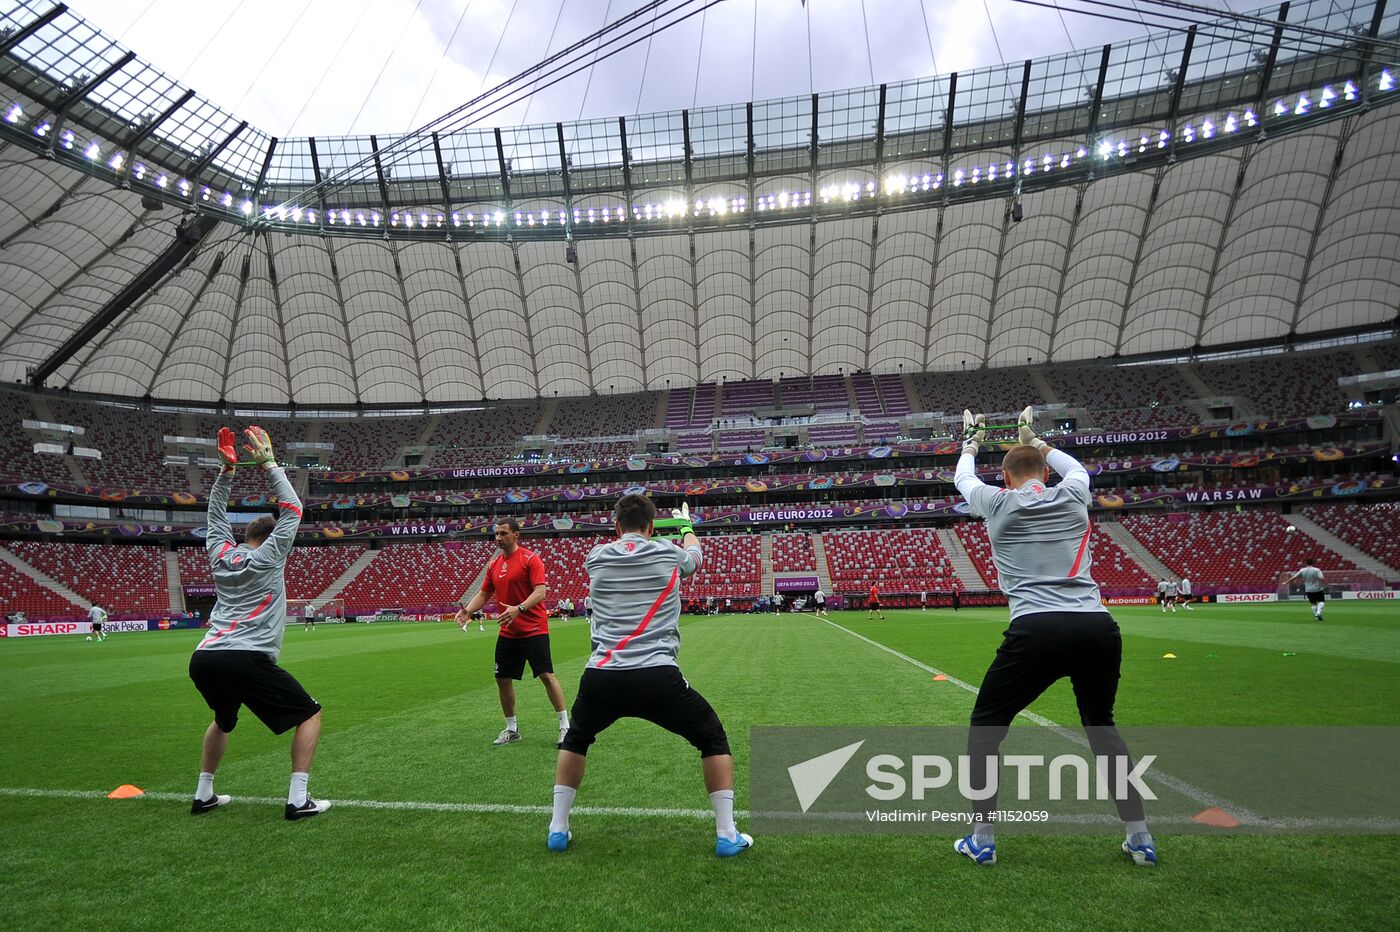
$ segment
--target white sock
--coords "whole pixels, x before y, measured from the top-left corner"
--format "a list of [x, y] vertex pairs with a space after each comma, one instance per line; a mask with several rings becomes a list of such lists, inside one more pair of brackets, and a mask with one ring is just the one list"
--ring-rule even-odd
[[517, 720], [515, 716], [506, 716], [505, 719], [506, 728], [510, 731], [517, 731]]
[[569, 726], [569, 719], [567, 710], [557, 712], [559, 727], [566, 730]]
[[569, 828], [569, 813], [577, 792], [576, 788], [555, 784], [553, 792], [553, 814], [549, 829], [550, 833], [559, 832], [567, 832]]
[[309, 772], [292, 772], [287, 803], [300, 807], [306, 803], [308, 796], [308, 788]]
[[982, 822], [974, 822], [973, 833], [973, 843], [979, 847], [984, 847], [988, 845], [994, 844], [994, 823]]
[[717, 836], [733, 840], [737, 837], [737, 829], [733, 817], [734, 791], [730, 790], [720, 790], [710, 793], [710, 798], [715, 815]]
[[196, 800], [206, 800], [214, 796], [214, 774], [209, 772], [200, 772], [198, 779], [198, 784], [195, 796]]

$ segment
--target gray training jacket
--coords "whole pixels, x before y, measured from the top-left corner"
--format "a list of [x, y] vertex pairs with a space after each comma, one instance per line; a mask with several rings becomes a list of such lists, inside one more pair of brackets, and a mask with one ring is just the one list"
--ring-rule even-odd
[[680, 580], [697, 572], [703, 560], [699, 547], [683, 549], [668, 541], [647, 538], [639, 533], [627, 533], [615, 541], [594, 547], [583, 564], [590, 578], [592, 654], [586, 666], [610, 670], [678, 665], [679, 621], [681, 610]]
[[1049, 487], [1034, 479], [1013, 490], [989, 487], [976, 477], [974, 456], [962, 454], [955, 475], [955, 484], [968, 503], [972, 514], [985, 518], [1002, 591], [1008, 595], [1012, 620], [1027, 614], [1051, 612], [1104, 612], [1099, 590], [1091, 575], [1090, 526], [1088, 508], [1090, 497], [1088, 473], [1078, 461], [1062, 451], [1052, 450], [1047, 455], [1047, 464], [1062, 477], [1058, 485]]
[[209, 496], [206, 547], [217, 592], [217, 601], [210, 614], [210, 629], [196, 650], [249, 650], [266, 652], [275, 662], [280, 654], [286, 619], [284, 569], [303, 515], [300, 501], [281, 466], [266, 470], [275, 487], [281, 513], [268, 539], [255, 549], [235, 541], [226, 513], [232, 483], [232, 475], [221, 475], [216, 479]]

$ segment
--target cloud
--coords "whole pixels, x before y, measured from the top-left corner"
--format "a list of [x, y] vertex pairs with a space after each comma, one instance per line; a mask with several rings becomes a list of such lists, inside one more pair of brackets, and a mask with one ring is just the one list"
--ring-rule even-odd
[[[397, 134], [474, 98], [485, 81], [493, 84], [600, 28], [607, 3], [570, 3], [546, 0], [205, 0], [194, 17], [184, 0], [90, 0], [74, 10], [200, 95], [273, 135]], [[987, 11], [1003, 52], [1012, 63], [1077, 47], [1090, 50], [1144, 32], [1139, 26], [1067, 14], [1068, 37], [1055, 11], [1003, 0], [924, 0], [890, 0], [739, 0], [726, 0], [652, 41], [649, 58], [644, 42], [547, 90], [489, 119], [483, 125], [508, 125], [526, 118], [533, 123], [718, 105], [773, 98], [868, 86], [872, 67], [876, 82], [892, 82], [930, 75], [935, 58], [940, 73], [1001, 64]], [[612, 0], [610, 18], [640, 7], [643, 0]], [[810, 18], [812, 62], [809, 73], [808, 40]]]

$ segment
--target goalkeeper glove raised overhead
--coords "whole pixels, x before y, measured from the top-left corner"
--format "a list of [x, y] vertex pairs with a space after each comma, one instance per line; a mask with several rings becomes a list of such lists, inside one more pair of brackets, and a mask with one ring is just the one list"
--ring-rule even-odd
[[270, 437], [265, 430], [257, 426], [251, 426], [245, 430], [245, 436], [250, 442], [244, 447], [251, 460], [261, 468], [277, 465]]
[[1021, 444], [1032, 446], [1043, 451], [1050, 446], [1035, 434], [1033, 426], [1034, 414], [1032, 406], [1027, 406], [1020, 414], [1018, 418], [1018, 439]]
[[962, 448], [962, 453], [976, 456], [986, 431], [981, 427], [985, 424], [985, 416], [981, 414], [974, 416], [970, 410], [965, 409], [963, 416], [963, 430], [964, 442]]

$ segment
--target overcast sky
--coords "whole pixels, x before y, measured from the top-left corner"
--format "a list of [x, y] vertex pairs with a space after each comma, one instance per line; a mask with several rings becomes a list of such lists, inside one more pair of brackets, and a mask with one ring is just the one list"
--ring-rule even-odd
[[[483, 89], [541, 60], [643, 4], [643, 0], [200, 0], [71, 0], [70, 8], [152, 64], [223, 108], [276, 136], [404, 132], [467, 101]], [[807, 0], [723, 0], [702, 14], [485, 121], [483, 125], [509, 125], [684, 108], [870, 85], [1042, 56], [1147, 34], [1142, 25], [1112, 22], [1001, 0]]]

